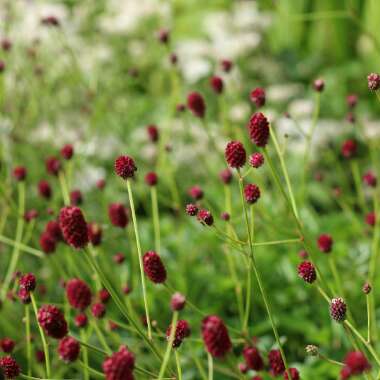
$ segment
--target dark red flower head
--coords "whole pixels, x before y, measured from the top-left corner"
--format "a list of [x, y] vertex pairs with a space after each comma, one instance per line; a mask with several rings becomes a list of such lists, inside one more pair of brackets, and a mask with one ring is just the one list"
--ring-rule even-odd
[[4, 72], [6, 67], [6, 65], [4, 61], [2, 60], [0, 60], [0, 73]]
[[72, 145], [71, 144], [67, 144], [63, 146], [60, 152], [62, 157], [67, 160], [70, 160], [72, 157], [74, 153], [74, 149]]
[[118, 264], [122, 264], [124, 262], [125, 258], [124, 254], [120, 253], [116, 253], [113, 257], [113, 261]]
[[176, 109], [177, 112], [181, 112], [181, 113], [185, 111], [186, 109], [186, 105], [182, 103], [178, 103], [180, 104], [177, 104]]
[[224, 357], [227, 353], [232, 347], [231, 341], [229, 336], [228, 331], [222, 319], [215, 315], [211, 315], [203, 318], [201, 329], [203, 340], [207, 350], [212, 356], [217, 358]]
[[259, 108], [265, 105], [266, 100], [266, 96], [265, 92], [263, 88], [258, 87], [251, 91], [250, 96], [251, 101], [256, 104], [257, 107]]
[[[300, 380], [300, 376], [298, 370], [295, 368], [289, 368], [289, 373], [290, 371], [291, 378], [290, 380]], [[289, 380], [289, 378], [288, 374], [286, 371], [284, 374], [284, 378], [285, 380]]]
[[332, 318], [333, 319], [338, 322], [343, 322], [346, 318], [346, 314], [347, 308], [346, 304], [342, 298], [338, 297], [339, 298], [334, 298], [331, 300], [330, 307], [330, 314]]
[[248, 124], [248, 128], [249, 134], [251, 141], [259, 147], [265, 147], [268, 141], [270, 132], [269, 127], [269, 122], [262, 112], [257, 112], [252, 115], [250, 119]]
[[110, 300], [111, 296], [107, 289], [103, 288], [104, 289], [99, 290], [98, 295], [100, 301], [105, 304], [106, 303]]
[[41, 180], [38, 184], [38, 191], [40, 196], [46, 199], [50, 199], [52, 194], [51, 186], [50, 186], [49, 182], [45, 180]]
[[91, 312], [94, 317], [98, 319], [100, 319], [104, 317], [106, 312], [106, 308], [104, 304], [99, 302], [98, 303], [94, 303], [91, 307]]
[[148, 186], [155, 186], [158, 182], [158, 177], [156, 173], [154, 172], [148, 172], [145, 177], [145, 181]]
[[223, 88], [224, 86], [222, 78], [218, 76], [212, 76], [209, 81], [210, 85], [212, 89], [216, 94], [220, 94], [223, 92]]
[[82, 204], [83, 200], [83, 198], [82, 194], [80, 190], [74, 190], [70, 192], [70, 204], [76, 206]]
[[84, 310], [90, 305], [92, 297], [92, 293], [90, 287], [83, 280], [77, 279], [70, 279], [66, 284], [65, 288], [66, 292], [66, 296], [70, 305], [74, 308], [80, 310]]
[[94, 222], [92, 222], [87, 224], [88, 236], [88, 238], [90, 242], [93, 246], [97, 246], [101, 244], [102, 238], [102, 229], [100, 225]]
[[371, 366], [367, 359], [363, 353], [359, 351], [352, 351], [347, 354], [344, 360], [345, 365], [350, 369], [351, 375], [357, 375], [362, 374], [367, 371], [371, 369]]
[[230, 219], [230, 214], [227, 212], [222, 212], [221, 215], [221, 219], [225, 221], [229, 221]]
[[114, 353], [110, 356], [105, 359], [102, 365], [103, 370], [106, 380], [134, 380], [133, 373], [135, 362], [135, 358], [132, 352], [129, 351], [125, 346], [121, 346], [118, 352]]
[[259, 198], [260, 198], [260, 190], [258, 186], [254, 184], [246, 184], [244, 188], [244, 193], [245, 199], [247, 203], [252, 204], [256, 203]]
[[[184, 339], [189, 336], [191, 332], [190, 329], [188, 322], [185, 320], [179, 320], [177, 323], [173, 342], [172, 347], [174, 348], [178, 348], [181, 344]], [[168, 340], [170, 336], [172, 328], [172, 324], [171, 326], [170, 324], [166, 332], [166, 336]]]
[[144, 271], [147, 276], [152, 282], [157, 283], [161, 283], [165, 282], [167, 275], [165, 267], [162, 262], [160, 257], [155, 251], [149, 251], [144, 254], [143, 259], [143, 263]]
[[54, 240], [58, 242], [63, 240], [62, 232], [59, 224], [56, 220], [52, 220], [48, 222], [45, 227], [45, 232], [49, 234]]
[[12, 42], [7, 38], [3, 38], [1, 42], [1, 49], [2, 47], [3, 51], [7, 51], [6, 52], [11, 50], [12, 46]]
[[47, 158], [45, 162], [46, 169], [48, 174], [55, 175], [56, 177], [61, 169], [61, 163], [56, 157], [52, 156], [48, 158]]
[[14, 178], [18, 181], [24, 181], [27, 175], [27, 171], [25, 167], [23, 166], [18, 166], [14, 168], [12, 174]]
[[342, 380], [346, 380], [350, 378], [351, 376], [351, 371], [349, 367], [346, 366], [342, 367], [342, 368], [340, 372], [340, 379]]
[[152, 142], [157, 142], [159, 139], [159, 133], [158, 129], [156, 125], [151, 124], [146, 127], [146, 128], [149, 140]]
[[0, 359], [0, 368], [6, 380], [7, 379], [13, 379], [19, 376], [19, 375], [21, 371], [20, 367], [16, 361], [10, 356], [5, 356]]
[[186, 297], [182, 294], [178, 292], [177, 292], [172, 295], [170, 304], [173, 311], [178, 311], [182, 310], [185, 306], [186, 302]]
[[56, 241], [49, 233], [45, 232], [43, 232], [40, 237], [39, 242], [41, 248], [44, 253], [49, 254], [55, 252], [56, 246]]
[[227, 168], [223, 170], [219, 173], [219, 176], [221, 180], [224, 184], [230, 184], [233, 178], [233, 176], [232, 171], [228, 168]]
[[231, 70], [233, 66], [232, 61], [231, 61], [227, 59], [222, 59], [220, 63], [221, 67], [224, 72], [230, 72], [230, 70]]
[[186, 208], [186, 212], [189, 216], [193, 216], [197, 215], [198, 211], [198, 207], [196, 205], [192, 204], [187, 204]]
[[31, 302], [30, 292], [23, 288], [20, 288], [17, 294], [18, 297], [20, 301], [24, 304], [30, 304]]
[[314, 86], [315, 91], [320, 92], [322, 92], [324, 89], [325, 84], [324, 80], [320, 79], [316, 79], [313, 83], [313, 88]]
[[74, 320], [75, 325], [79, 328], [83, 328], [83, 327], [87, 326], [88, 320], [86, 314], [82, 313], [76, 316]]
[[77, 249], [81, 249], [85, 247], [88, 243], [88, 239], [87, 224], [80, 208], [73, 206], [68, 206], [61, 209], [59, 217], [59, 222], [65, 241], [73, 247]]
[[37, 210], [35, 209], [31, 209], [27, 211], [26, 211], [24, 215], [24, 220], [28, 223], [37, 218], [38, 216], [39, 215]]
[[138, 169], [135, 165], [135, 161], [130, 156], [122, 155], [124, 156], [119, 156], [115, 161], [114, 168], [117, 175], [126, 180], [133, 177], [135, 172]]
[[264, 368], [264, 363], [259, 351], [256, 347], [245, 347], [243, 351], [243, 355], [248, 368], [256, 371], [260, 371]]
[[375, 212], [369, 212], [365, 217], [365, 221], [367, 225], [372, 226], [372, 227], [375, 226], [376, 222], [376, 216]]
[[177, 54], [173, 53], [171, 53], [169, 57], [170, 61], [170, 62], [172, 65], [176, 65], [178, 61], [178, 57]]
[[160, 29], [158, 32], [158, 38], [161, 43], [167, 44], [169, 41], [170, 37], [170, 33], [168, 29]]
[[68, 330], [66, 321], [62, 312], [56, 306], [52, 305], [43, 305], [38, 311], [38, 322], [48, 336], [57, 339], [61, 339], [67, 334]]
[[56, 27], [60, 26], [60, 22], [56, 16], [50, 15], [51, 16], [46, 16], [41, 19], [41, 23], [44, 25], [48, 26], [52, 26]]
[[367, 76], [368, 84], [368, 86], [369, 90], [373, 91], [377, 91], [380, 87], [380, 75], [376, 73], [372, 73]]
[[341, 149], [341, 154], [342, 152], [343, 157], [347, 158], [351, 158], [355, 156], [357, 151], [357, 144], [355, 140], [351, 139], [349, 139], [344, 142]]
[[270, 373], [274, 376], [278, 376], [283, 374], [285, 370], [285, 366], [282, 358], [280, 350], [274, 349], [268, 353], [269, 366], [270, 368]]
[[376, 187], [377, 183], [377, 179], [375, 175], [372, 171], [367, 171], [363, 176], [363, 181], [370, 187]]
[[210, 211], [209, 211], [205, 209], [200, 209], [197, 214], [197, 219], [204, 225], [210, 226], [213, 225], [214, 221], [213, 217]]
[[60, 340], [58, 347], [58, 352], [60, 359], [68, 363], [76, 361], [78, 359], [80, 351], [80, 346], [79, 342], [72, 337], [68, 336]]
[[249, 157], [249, 164], [254, 168], [258, 168], [262, 166], [264, 162], [264, 156], [260, 153], [257, 152], [252, 154]]
[[102, 178], [98, 180], [97, 179], [96, 186], [99, 190], [103, 190], [106, 184], [106, 180]]
[[7, 337], [6, 337], [0, 340], [0, 346], [3, 352], [6, 353], [11, 353], [13, 350], [15, 346], [15, 342], [14, 340]]
[[321, 234], [318, 239], [317, 241], [318, 247], [320, 251], [326, 253], [330, 253], [332, 249], [333, 245], [333, 240], [331, 236], [327, 234]]
[[246, 152], [244, 147], [242, 143], [238, 141], [231, 141], [226, 145], [225, 152], [225, 158], [229, 166], [233, 168], [238, 168], [236, 169], [243, 167], [246, 161]]
[[33, 273], [29, 273], [22, 275], [19, 279], [19, 285], [22, 289], [23, 288], [29, 292], [32, 291], [34, 291], [36, 287], [36, 278]]
[[352, 109], [353, 108], [357, 105], [358, 99], [357, 95], [353, 94], [349, 94], [351, 95], [348, 95], [346, 99], [348, 107]]
[[362, 288], [363, 293], [367, 295], [371, 292], [372, 288], [370, 284], [368, 282], [364, 283], [364, 284]]
[[316, 280], [317, 274], [314, 266], [311, 262], [307, 261], [303, 261], [305, 262], [300, 263], [298, 267], [298, 274], [304, 281], [308, 283], [312, 283]]
[[188, 194], [195, 200], [199, 200], [203, 198], [204, 194], [203, 191], [200, 186], [196, 185], [194, 186], [193, 186], [188, 190]]
[[129, 220], [127, 212], [125, 206], [120, 203], [114, 203], [109, 205], [108, 212], [109, 218], [112, 224], [113, 225], [117, 227], [124, 228], [128, 225]]
[[197, 92], [192, 92], [188, 95], [187, 100], [187, 106], [196, 117], [202, 118], [205, 116], [205, 112], [206, 108], [204, 100], [201, 94]]

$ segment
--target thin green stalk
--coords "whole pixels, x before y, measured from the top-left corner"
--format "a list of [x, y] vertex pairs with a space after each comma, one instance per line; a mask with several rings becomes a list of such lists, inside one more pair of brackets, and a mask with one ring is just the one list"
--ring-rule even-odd
[[158, 380], [162, 380], [163, 377], [168, 363], [170, 358], [170, 355], [172, 348], [175, 336], [178, 318], [178, 312], [174, 310], [173, 314], [171, 326], [171, 329], [168, 342], [166, 351], [164, 357], [159, 373]]
[[243, 185], [243, 181], [240, 176], [240, 172], [238, 172], [240, 177], [239, 182], [241, 200], [243, 208], [244, 214], [250, 249], [251, 261], [255, 276], [259, 286], [260, 291], [271, 325], [278, 346], [285, 366], [285, 370], [289, 378], [291, 378], [287, 361], [280, 339], [277, 328], [274, 321], [270, 304], [264, 288], [260, 273], [257, 268], [253, 250], [252, 239], [249, 225], [248, 216], [247, 210], [244, 198]]
[[38, 314], [37, 305], [34, 296], [33, 292], [31, 292], [30, 295], [33, 308], [36, 320], [40, 334], [43, 346], [44, 353], [45, 355], [46, 375], [46, 376], [48, 380], [51, 376], [50, 360], [49, 355], [49, 349], [45, 335], [44, 331], [43, 330], [38, 321]]
[[101, 269], [97, 264], [88, 248], [85, 251], [85, 256], [89, 264], [98, 275], [102, 283], [111, 295], [111, 297], [117, 307], [121, 313], [128, 321], [132, 325], [136, 332], [147, 344], [151, 350], [156, 356], [160, 360], [162, 360], [162, 356], [153, 343], [146, 335], [141, 329], [136, 321], [130, 316], [126, 307], [123, 301], [114, 288], [108, 280]]
[[58, 174], [59, 181], [62, 194], [62, 197], [64, 201], [64, 203], [67, 207], [70, 203], [70, 198], [66, 180], [65, 176], [63, 171], [60, 171]]
[[245, 309], [243, 327], [243, 332], [248, 336], [249, 336], [248, 329], [248, 325], [250, 313], [251, 303], [252, 280], [252, 264], [251, 260], [250, 260], [247, 267], [247, 283], [246, 296]]
[[109, 354], [113, 353], [112, 352], [111, 348], [108, 345], [103, 333], [102, 332], [97, 323], [97, 321], [91, 318], [91, 323], [101, 344], [104, 350]]
[[370, 301], [371, 299], [367, 293], [366, 298], [367, 316], [367, 342], [370, 343], [371, 343], [371, 322], [372, 318], [371, 311], [371, 306]]
[[15, 243], [10, 262], [3, 284], [1, 290], [1, 299], [4, 299], [8, 291], [12, 278], [17, 266], [21, 252], [19, 245], [21, 244], [24, 225], [25, 201], [25, 183], [21, 180], [18, 184], [18, 206], [17, 221], [16, 230]]
[[142, 288], [145, 311], [148, 333], [148, 339], [152, 340], [151, 323], [149, 313], [147, 297], [146, 290], [145, 278], [142, 260], [142, 255], [140, 243], [140, 239], [138, 230], [137, 221], [134, 204], [133, 196], [130, 181], [128, 178], [127, 182], [127, 186], [130, 205], [131, 210], [136, 242], [137, 249], [139, 260], [140, 272]]
[[354, 180], [356, 190], [358, 198], [358, 201], [363, 211], [366, 211], [367, 208], [364, 194], [361, 182], [361, 179], [359, 166], [357, 160], [352, 160], [351, 163], [351, 169]]
[[180, 358], [178, 351], [179, 350], [175, 350], [175, 354], [176, 364], [177, 368], [178, 380], [182, 380], [182, 371], [181, 367]]
[[28, 376], [31, 376], [32, 372], [32, 366], [31, 368], [32, 358], [31, 335], [30, 324], [30, 307], [29, 305], [25, 305], [25, 318], [26, 338], [26, 347], [27, 367], [27, 372]]
[[40, 258], [44, 257], [44, 256], [43, 252], [36, 249], [30, 247], [26, 245], [13, 240], [6, 237], [2, 235], [0, 235], [0, 242], [14, 247], [20, 249], [20, 250], [33, 255]]
[[[84, 364], [83, 369], [83, 376], [84, 380], [89, 380], [90, 378], [88, 366], [88, 350], [86, 346], [83, 346], [81, 351], [82, 353], [82, 359]], [[82, 328], [80, 331], [81, 340], [84, 342], [87, 342], [87, 335], [84, 329]]]
[[208, 380], [213, 380], [213, 358], [211, 354], [210, 353], [206, 354], [208, 355]]
[[337, 365], [343, 367], [345, 366], [345, 364], [341, 362], [336, 361], [327, 357], [324, 355], [319, 353], [318, 356], [319, 358], [328, 362], [332, 364]]
[[380, 359], [372, 346], [357, 330], [347, 319], [344, 323], [359, 339], [366, 347], [373, 357], [378, 365], [380, 365]]
[[294, 213], [298, 220], [299, 216], [297, 206], [296, 204], [294, 195], [291, 184], [286, 165], [284, 160], [283, 155], [280, 150], [276, 135], [276, 134], [271, 127], [270, 130], [270, 134], [272, 138], [275, 148], [275, 149], [280, 160], [281, 167], [284, 174], [285, 180], [287, 187], [291, 203], [293, 210]]
[[161, 244], [160, 241], [160, 228], [159, 213], [157, 197], [157, 191], [156, 186], [152, 186], [151, 189], [152, 212], [153, 218], [154, 233], [155, 241], [155, 248], [157, 253], [159, 253]]
[[[27, 380], [78, 380], [76, 379], [52, 379], [35, 377], [31, 376], [21, 373], [19, 376], [21, 378]], [[104, 375], [102, 375], [103, 377], [104, 379]]]

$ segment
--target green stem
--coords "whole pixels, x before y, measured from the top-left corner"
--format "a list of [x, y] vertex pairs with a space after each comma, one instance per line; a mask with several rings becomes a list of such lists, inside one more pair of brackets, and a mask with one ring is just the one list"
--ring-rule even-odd
[[155, 239], [155, 248], [157, 253], [160, 253], [160, 245], [161, 247], [160, 240], [160, 228], [159, 213], [157, 197], [157, 191], [156, 186], [152, 186], [151, 189], [152, 213], [153, 215], [154, 235]]
[[337, 365], [343, 367], [345, 366], [345, 364], [341, 362], [336, 361], [327, 357], [324, 355], [319, 353], [318, 356], [319, 358], [328, 362], [332, 364]]
[[162, 360], [162, 356], [153, 343], [144, 333], [139, 326], [137, 322], [130, 316], [126, 307], [123, 301], [106, 277], [103, 272], [97, 264], [88, 248], [84, 250], [89, 264], [98, 275], [102, 283], [111, 295], [112, 298], [115, 304], [121, 313], [128, 321], [133, 327], [137, 333], [147, 344], [151, 350], [156, 356], [160, 360]]
[[46, 377], [49, 379], [51, 376], [50, 362], [49, 353], [49, 349], [45, 335], [44, 331], [43, 330], [38, 321], [38, 312], [36, 302], [34, 296], [34, 295], [31, 291], [30, 295], [33, 308], [38, 327], [40, 334], [43, 346], [45, 357], [46, 373]]
[[6, 274], [1, 291], [1, 300], [5, 298], [12, 280], [13, 274], [15, 272], [19, 259], [21, 251], [19, 246], [22, 240], [22, 237], [24, 225], [25, 201], [25, 183], [22, 181], [18, 183], [18, 206], [17, 221], [16, 232], [15, 243], [7, 273]]
[[99, 340], [103, 348], [108, 354], [108, 355], [112, 353], [112, 351], [110, 347], [109, 347], [103, 334], [97, 323], [97, 321], [93, 319], [91, 319], [91, 323]]
[[253, 269], [264, 303], [271, 325], [278, 346], [285, 366], [285, 370], [290, 380], [291, 377], [287, 361], [280, 339], [277, 328], [274, 321], [270, 304], [264, 288], [260, 273], [257, 268], [253, 250], [252, 239], [249, 225], [248, 216], [247, 210], [244, 198], [243, 185], [243, 180], [240, 175], [240, 173], [238, 170], [239, 178], [239, 183], [241, 200], [244, 212], [244, 214], [249, 243], [251, 260], [252, 265]]
[[276, 133], [273, 130], [273, 128], [270, 129], [270, 134], [272, 138], [275, 148], [275, 149], [280, 160], [281, 167], [284, 174], [285, 180], [287, 187], [293, 211], [297, 219], [299, 218], [298, 210], [296, 204], [294, 195], [289, 177], [286, 165], [284, 160], [283, 155], [280, 150], [278, 142], [276, 137]]
[[380, 365], [380, 360], [376, 352], [372, 346], [356, 329], [347, 319], [344, 323], [359, 339], [366, 347], [373, 357], [378, 365]]
[[366, 205], [365, 198], [362, 186], [361, 181], [359, 166], [357, 160], [353, 160], [352, 162], [351, 160], [351, 168], [357, 194], [358, 198], [358, 201], [362, 209], [362, 211], [366, 211]]
[[177, 368], [178, 378], [178, 380], [182, 380], [182, 372], [181, 368], [180, 357], [178, 351], [179, 350], [175, 350], [175, 356]]
[[366, 299], [367, 315], [367, 339], [368, 343], [371, 343], [371, 322], [372, 318], [371, 311], [371, 306], [370, 301], [372, 299], [368, 296], [370, 295], [366, 295]]
[[167, 347], [161, 367], [159, 373], [158, 380], [162, 380], [163, 377], [168, 363], [169, 362], [170, 354], [172, 349], [173, 343], [175, 337], [177, 324], [178, 316], [178, 312], [174, 311], [171, 325], [171, 329], [168, 342]]
[[208, 354], [208, 380], [213, 380], [213, 358], [211, 354], [209, 352]]
[[142, 255], [140, 243], [140, 239], [138, 230], [137, 221], [134, 204], [133, 196], [130, 181], [128, 178], [127, 182], [127, 186], [130, 205], [131, 210], [134, 229], [137, 249], [139, 261], [141, 281], [146, 318], [148, 331], [148, 339], [152, 340], [151, 325], [149, 314], [148, 304], [146, 290], [145, 278], [142, 260]]
[[67, 207], [70, 203], [70, 198], [66, 180], [65, 176], [62, 170], [58, 174], [59, 181], [62, 194], [62, 197], [64, 201], [64, 203]]
[[[84, 380], [88, 380], [90, 379], [88, 365], [88, 350], [86, 346], [83, 346], [82, 351], [82, 357], [84, 365], [83, 368], [83, 376]], [[87, 335], [84, 329], [82, 328], [80, 331], [81, 340], [84, 342], [87, 342]]]
[[31, 364], [32, 362], [32, 352], [31, 341], [30, 320], [30, 307], [29, 305], [25, 305], [25, 317], [26, 337], [26, 347], [27, 367], [27, 372], [28, 376], [31, 376], [32, 372]]
[[20, 250], [33, 255], [40, 258], [44, 257], [44, 253], [36, 249], [30, 247], [26, 245], [8, 238], [2, 235], [0, 235], [0, 242], [14, 247], [19, 249]]

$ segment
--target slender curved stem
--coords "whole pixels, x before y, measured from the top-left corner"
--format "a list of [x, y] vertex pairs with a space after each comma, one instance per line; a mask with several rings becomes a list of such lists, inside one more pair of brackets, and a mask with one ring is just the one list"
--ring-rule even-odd
[[25, 183], [22, 181], [18, 183], [18, 204], [17, 223], [16, 230], [15, 243], [10, 262], [3, 284], [1, 290], [1, 299], [4, 299], [8, 291], [10, 284], [12, 280], [13, 273], [15, 272], [19, 259], [21, 253], [20, 246], [19, 246], [22, 240], [22, 237], [24, 225], [25, 201]]
[[[89, 380], [90, 378], [89, 374], [88, 361], [88, 348], [85, 346], [83, 346], [82, 351], [82, 357], [84, 365], [83, 368], [83, 376], [84, 380]], [[84, 342], [88, 341], [87, 340], [87, 335], [84, 329], [82, 328], [80, 331], [81, 340]]]
[[160, 238], [160, 228], [159, 213], [157, 197], [157, 191], [156, 186], [152, 186], [151, 189], [152, 212], [153, 216], [154, 235], [155, 237], [155, 248], [157, 253], [160, 253], [160, 245], [161, 247]]
[[34, 295], [31, 291], [30, 295], [33, 308], [36, 320], [40, 334], [43, 346], [44, 353], [45, 355], [46, 375], [47, 379], [50, 379], [51, 375], [50, 361], [49, 354], [49, 349], [45, 335], [44, 331], [43, 330], [38, 321], [38, 313], [37, 306]]
[[62, 194], [62, 197], [64, 201], [64, 203], [67, 207], [70, 203], [70, 199], [69, 192], [66, 179], [63, 171], [60, 171], [58, 174], [59, 181]]
[[286, 357], [282, 346], [277, 328], [274, 321], [272, 312], [270, 304], [264, 288], [260, 273], [257, 268], [253, 250], [252, 240], [248, 218], [247, 210], [244, 198], [243, 187], [243, 180], [240, 175], [240, 173], [238, 170], [239, 178], [239, 183], [241, 200], [243, 208], [248, 237], [250, 249], [250, 253], [252, 266], [260, 291], [270, 322], [272, 329], [284, 363], [286, 372], [290, 380], [291, 376]]
[[32, 358], [31, 340], [30, 319], [30, 307], [29, 305], [25, 305], [25, 318], [26, 338], [26, 347], [27, 367], [27, 375], [31, 377], [32, 371], [32, 366], [31, 368]]
[[128, 178], [127, 182], [127, 186], [130, 205], [131, 210], [136, 242], [137, 250], [139, 258], [140, 273], [145, 311], [146, 318], [148, 331], [148, 338], [152, 340], [151, 324], [148, 305], [146, 290], [145, 278], [142, 260], [142, 254], [138, 229], [137, 221], [134, 204], [133, 196], [130, 181]]
[[168, 363], [170, 358], [170, 355], [172, 348], [176, 332], [178, 317], [178, 312], [174, 310], [171, 324], [171, 328], [168, 342], [167, 347], [161, 367], [159, 373], [158, 380], [162, 380]]
[[209, 352], [208, 354], [208, 380], [213, 380], [213, 358], [211, 354]]
[[181, 367], [180, 358], [178, 351], [179, 350], [175, 350], [175, 356], [177, 368], [178, 380], [182, 380], [182, 371]]

